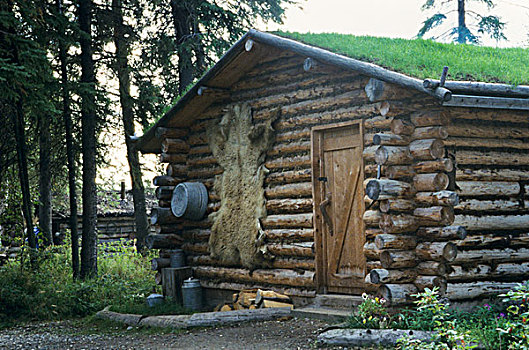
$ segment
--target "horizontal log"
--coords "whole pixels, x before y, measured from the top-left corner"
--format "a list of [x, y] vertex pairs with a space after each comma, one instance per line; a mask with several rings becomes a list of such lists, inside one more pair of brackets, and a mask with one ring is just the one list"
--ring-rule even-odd
[[482, 234], [480, 235], [474, 235], [468, 236], [462, 240], [454, 240], [453, 242], [460, 248], [474, 248], [478, 247], [483, 249], [486, 248], [493, 248], [508, 247], [513, 248], [510, 243], [511, 241], [511, 235], [501, 236], [496, 236], [493, 234]]
[[218, 163], [217, 158], [212, 155], [208, 155], [210, 156], [196, 157], [188, 157], [187, 164], [188, 167], [213, 166], [218, 165]]
[[409, 144], [410, 140], [407, 136], [398, 135], [390, 133], [376, 133], [378, 134], [374, 134], [372, 141], [373, 145], [395, 146], [406, 146]]
[[379, 228], [366, 228], [365, 231], [365, 235], [367, 240], [373, 240], [378, 234], [382, 234], [383, 232], [384, 231]]
[[186, 163], [187, 155], [185, 154], [164, 153], [161, 153], [159, 157], [159, 161], [162, 163], [167, 163], [184, 164]]
[[272, 261], [272, 268], [277, 269], [299, 269], [313, 271], [315, 270], [315, 264], [314, 259], [304, 259], [288, 257], [289, 258], [277, 257]]
[[212, 289], [220, 289], [234, 291], [239, 291], [253, 289], [264, 289], [273, 290], [280, 293], [291, 296], [295, 296], [309, 298], [313, 298], [316, 294], [315, 290], [299, 288], [293, 288], [253, 283], [221, 282], [209, 280], [200, 281], [202, 287]]
[[467, 237], [467, 233], [466, 229], [462, 226], [447, 226], [443, 227], [422, 227], [417, 230], [417, 237], [435, 241], [438, 240], [453, 240], [464, 239]]
[[439, 139], [443, 140], [447, 139], [448, 135], [448, 131], [444, 127], [440, 126], [430, 126], [426, 127], [416, 127], [410, 137], [412, 140], [427, 139]]
[[441, 191], [433, 192], [417, 192], [415, 195], [415, 200], [418, 204], [422, 205], [426, 205], [439, 206], [437, 205], [446, 206], [454, 206], [458, 205], [459, 201], [459, 196], [456, 192], [445, 190]]
[[166, 168], [166, 175], [175, 178], [185, 178], [187, 175], [187, 165], [181, 164], [168, 164]]
[[306, 182], [311, 181], [312, 173], [311, 169], [301, 169], [299, 170], [295, 170], [280, 172], [276, 172], [268, 174], [265, 179], [265, 182], [269, 184], [274, 183], [278, 183], [285, 184], [289, 183]]
[[393, 134], [400, 135], [412, 135], [414, 131], [415, 127], [415, 125], [409, 121], [401, 119], [394, 119], [392, 122], [391, 126], [391, 130]]
[[417, 275], [417, 272], [413, 269], [394, 270], [380, 269], [375, 269], [370, 271], [370, 278], [372, 283], [379, 284], [388, 284], [395, 283], [399, 284], [413, 282]]
[[459, 188], [458, 192], [460, 196], [517, 196], [520, 192], [521, 188], [518, 182], [487, 181], [458, 181], [457, 185]]
[[386, 176], [387, 178], [392, 179], [402, 179], [411, 177], [415, 175], [415, 171], [411, 165], [394, 165], [385, 167], [383, 172]]
[[489, 166], [493, 165], [500, 166], [525, 166], [529, 165], [529, 156], [527, 152], [516, 152], [500, 151], [478, 150], [457, 150], [455, 154], [458, 165], [484, 165]]
[[416, 203], [412, 200], [406, 199], [402, 199], [396, 198], [398, 199], [389, 199], [380, 201], [379, 209], [383, 213], [396, 212], [401, 212], [412, 211], [416, 207]]
[[459, 283], [448, 283], [447, 286], [446, 297], [451, 300], [459, 300], [474, 299], [495, 296], [499, 294], [504, 293], [512, 289], [518, 285], [518, 283], [506, 282], [497, 282], [481, 281], [483, 282]]
[[523, 141], [519, 139], [506, 139], [484, 138], [457, 137], [456, 137], [449, 136], [445, 142], [446, 146], [458, 147], [479, 148], [508, 148], [520, 150], [525, 150], [529, 149], [529, 143]]
[[228, 280], [255, 283], [260, 283], [282, 285], [298, 287], [314, 287], [314, 272], [310, 271], [304, 271], [303, 273], [299, 273], [293, 270], [279, 269], [261, 269], [255, 270], [251, 273], [246, 269], [233, 268], [213, 267], [200, 266], [192, 268], [194, 275], [199, 278], [221, 280], [230, 281]]
[[413, 181], [413, 185], [416, 191], [434, 191], [432, 192], [445, 190], [449, 184], [449, 179], [447, 174], [441, 173], [431, 173], [429, 174], [418, 174], [414, 176]]
[[412, 194], [412, 189], [410, 184], [405, 182], [395, 180], [383, 179], [375, 180], [377, 179], [368, 179], [364, 183], [366, 183], [365, 192], [368, 197], [373, 200], [382, 200], [408, 196]]
[[267, 199], [288, 198], [312, 197], [312, 183], [308, 182], [304, 183], [296, 183], [280, 185], [269, 187], [265, 189], [265, 196]]
[[413, 236], [400, 235], [386, 234], [380, 234], [376, 236], [374, 241], [377, 249], [381, 250], [385, 249], [389, 249], [410, 250], [415, 248], [417, 244], [417, 239]]
[[363, 215], [363, 220], [366, 227], [378, 227], [382, 216], [381, 212], [377, 210], [366, 210]]
[[206, 132], [196, 132], [196, 131], [190, 135], [189, 136], [187, 140], [188, 144], [192, 146], [202, 145], [207, 145], [208, 141]]
[[378, 290], [377, 294], [381, 297], [388, 301], [388, 304], [392, 306], [411, 303], [413, 301], [413, 297], [410, 295], [417, 294], [418, 290], [415, 285], [411, 284], [383, 284]]
[[370, 118], [364, 119], [364, 128], [369, 130], [370, 129], [387, 130], [391, 128], [391, 124], [394, 118], [392, 117], [379, 115], [379, 116], [372, 117]]
[[166, 138], [162, 141], [162, 145], [161, 149], [163, 153], [187, 153], [189, 150], [189, 146], [186, 142], [186, 141], [179, 139]]
[[454, 264], [480, 263], [493, 262], [504, 262], [525, 261], [529, 260], [529, 248], [523, 248], [516, 249], [508, 248], [503, 248], [501, 249], [492, 249], [470, 250], [465, 250], [459, 251], [457, 256], [453, 263]]
[[450, 158], [442, 158], [437, 160], [423, 161], [417, 162], [413, 165], [413, 169], [418, 173], [429, 173], [444, 172], [448, 173], [453, 171], [454, 167], [453, 162]]
[[470, 231], [483, 230], [525, 230], [529, 229], [529, 214], [524, 215], [507, 215], [485, 216], [457, 215], [455, 216], [454, 225], [458, 225], [466, 227], [466, 229]]
[[264, 231], [265, 237], [267, 241], [305, 241], [314, 239], [314, 234], [312, 229], [273, 229]]
[[413, 160], [411, 156], [410, 152], [407, 147], [403, 146], [379, 146], [375, 152], [375, 162], [380, 165], [394, 165], [409, 164]]
[[525, 181], [529, 180], [529, 171], [521, 169], [491, 169], [483, 168], [475, 169], [461, 168], [457, 168], [456, 171], [456, 180], [459, 181]]
[[381, 251], [377, 248], [375, 243], [373, 242], [366, 242], [363, 247], [363, 252], [365, 257], [369, 260], [380, 260], [380, 255]]
[[418, 228], [418, 223], [415, 217], [411, 215], [401, 214], [382, 214], [382, 217], [379, 223], [379, 227], [386, 233], [400, 233], [413, 232]]
[[413, 212], [416, 222], [421, 226], [446, 226], [451, 225], [454, 221], [455, 216], [452, 208], [444, 206], [435, 206], [431, 207], [421, 208], [416, 208]]
[[473, 211], [486, 212], [488, 211], [497, 213], [504, 212], [510, 212], [523, 210], [529, 207], [519, 200], [509, 199], [485, 200], [475, 199], [465, 199], [453, 208], [459, 211]]
[[151, 213], [150, 220], [152, 225], [162, 225], [176, 223], [180, 221], [180, 219], [174, 216], [170, 208], [152, 208]]
[[206, 242], [208, 241], [211, 234], [211, 230], [207, 229], [188, 229], [182, 232], [182, 236], [186, 241], [191, 242]]
[[157, 127], [155, 130], [155, 137], [159, 139], [168, 138], [177, 138], [177, 139], [185, 137], [188, 133], [188, 129], [177, 128]]
[[202, 167], [194, 169], [189, 169], [188, 172], [188, 178], [191, 179], [208, 179], [221, 174], [224, 172], [223, 168], [219, 166], [216, 166], [212, 167]]
[[183, 239], [180, 235], [172, 234], [149, 234], [145, 239], [145, 244], [148, 249], [167, 249], [178, 248], [183, 243]]
[[511, 278], [526, 277], [529, 272], [529, 262], [524, 262], [520, 263], [504, 263], [496, 265], [494, 268], [490, 265], [482, 264], [478, 264], [474, 266], [460, 265], [455, 265], [451, 266], [451, 272], [447, 277], [448, 281], [466, 281], [495, 278]]
[[310, 140], [311, 135], [311, 131], [310, 127], [305, 127], [307, 128], [293, 130], [281, 131], [276, 133], [275, 141], [278, 142], [287, 142], [289, 141], [303, 139]]
[[301, 257], [314, 257], [313, 247], [314, 243], [312, 242], [301, 242], [299, 243], [270, 243], [266, 244], [267, 251], [272, 254], [278, 256]]
[[312, 212], [313, 208], [312, 198], [301, 198], [299, 199], [274, 199], [266, 201], [266, 206], [267, 212], [272, 213], [297, 213]]
[[195, 243], [187, 242], [183, 244], [182, 244], [181, 248], [185, 251], [186, 255], [189, 254], [209, 254], [209, 247], [208, 243], [203, 242]]
[[368, 146], [370, 147], [365, 147], [363, 150], [363, 158], [365, 162], [375, 162], [376, 150], [381, 146]]
[[313, 214], [311, 213], [306, 213], [304, 214], [280, 215], [270, 215], [263, 219], [261, 219], [261, 224], [264, 229], [283, 228], [312, 228], [313, 226], [312, 218]]
[[157, 187], [155, 191], [155, 195], [157, 199], [171, 199], [173, 194], [174, 186], [159, 186], [161, 187]]
[[280, 156], [288, 154], [297, 153], [309, 152], [311, 148], [311, 144], [310, 140], [300, 140], [287, 143], [283, 143], [274, 145], [271, 149], [267, 151], [267, 156]]
[[443, 296], [446, 292], [447, 286], [447, 282], [444, 277], [436, 276], [423, 276], [419, 275], [413, 282], [416, 287], [421, 291], [423, 291], [427, 288], [432, 289], [435, 287], [438, 288], [439, 295]]
[[166, 176], [157, 176], [153, 178], [153, 182], [154, 186], [175, 186], [184, 181], [182, 178], [180, 178], [164, 175]]
[[446, 263], [444, 262], [430, 261], [423, 261], [418, 264], [415, 269], [419, 275], [444, 276], [447, 274], [448, 268]]
[[458, 253], [457, 247], [454, 243], [448, 242], [424, 242], [417, 245], [415, 252], [418, 258], [422, 260], [433, 261], [443, 261], [452, 262], [457, 257]]
[[188, 153], [189, 156], [198, 156], [211, 155], [212, 153], [211, 149], [210, 149], [209, 145], [197, 145], [191, 147]]
[[290, 169], [302, 167], [310, 167], [311, 163], [311, 158], [309, 154], [305, 155], [301, 155], [290, 157], [284, 157], [266, 161], [265, 163], [265, 167], [270, 170], [281, 169]]
[[409, 145], [409, 150], [413, 158], [417, 160], [432, 160], [442, 158], [445, 154], [445, 149], [443, 141], [439, 139], [422, 139], [413, 141]]
[[170, 265], [170, 259], [166, 258], [155, 258], [151, 260], [151, 270], [155, 271], [160, 270], [163, 268], [171, 266]]
[[529, 127], [494, 125], [481, 125], [473, 123], [466, 123], [457, 121], [459, 122], [453, 122], [446, 126], [448, 132], [450, 136], [468, 137], [477, 138], [501, 138], [505, 139], [524, 138], [529, 137]]
[[392, 269], [409, 268], [417, 266], [417, 259], [415, 251], [409, 251], [389, 250], [385, 250], [380, 253], [380, 261], [383, 268], [388, 269]]
[[413, 124], [417, 127], [436, 126], [442, 126], [447, 125], [450, 121], [449, 114], [443, 111], [435, 110], [420, 111], [415, 112], [410, 115], [410, 119]]

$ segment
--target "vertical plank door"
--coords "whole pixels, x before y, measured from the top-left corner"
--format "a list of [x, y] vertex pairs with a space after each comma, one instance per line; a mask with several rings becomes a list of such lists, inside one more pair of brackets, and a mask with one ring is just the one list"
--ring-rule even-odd
[[316, 127], [312, 129], [312, 162], [316, 258], [316, 275], [319, 292], [325, 292], [351, 294], [361, 293], [363, 289], [366, 270], [366, 263], [363, 248], [365, 241], [365, 236], [362, 218], [364, 210], [364, 206], [362, 142], [362, 125], [360, 121]]

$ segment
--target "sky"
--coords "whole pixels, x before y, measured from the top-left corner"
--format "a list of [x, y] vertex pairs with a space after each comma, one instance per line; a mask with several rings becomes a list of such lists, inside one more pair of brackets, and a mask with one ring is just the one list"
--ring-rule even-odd
[[[431, 12], [421, 11], [421, 7], [426, 0], [306, 0], [301, 2], [302, 9], [297, 6], [292, 6], [287, 9], [283, 25], [263, 25], [264, 30], [282, 30], [302, 32], [335, 32], [359, 35], [364, 35], [405, 38], [410, 39], [414, 37], [424, 21]], [[483, 44], [490, 46], [529, 46], [529, 0], [494, 0], [496, 7], [492, 10], [492, 14], [500, 16], [502, 21], [506, 22], [505, 33], [508, 40], [498, 43], [494, 40], [484, 40]], [[488, 11], [477, 1], [467, 1], [467, 9], [483, 14]], [[456, 21], [456, 13], [452, 13], [448, 20]], [[439, 28], [438, 34], [447, 30], [448, 26]], [[468, 18], [466, 23], [472, 22]]]

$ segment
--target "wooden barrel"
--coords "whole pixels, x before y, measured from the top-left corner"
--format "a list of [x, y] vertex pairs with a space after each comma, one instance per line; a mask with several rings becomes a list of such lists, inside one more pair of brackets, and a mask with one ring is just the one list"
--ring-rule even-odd
[[198, 220], [202, 219], [206, 211], [208, 202], [208, 195], [206, 187], [202, 183], [196, 182], [185, 182], [177, 185], [174, 190], [171, 201], [171, 208], [172, 212], [176, 217], [180, 217], [191, 220]]

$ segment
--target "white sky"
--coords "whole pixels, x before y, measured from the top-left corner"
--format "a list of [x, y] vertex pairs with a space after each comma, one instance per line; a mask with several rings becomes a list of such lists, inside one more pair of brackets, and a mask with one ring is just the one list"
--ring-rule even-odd
[[[307, 0], [301, 2], [302, 9], [297, 6], [287, 9], [283, 25], [274, 25], [264, 26], [260, 29], [271, 30], [277, 29], [301, 32], [335, 32], [359, 35], [363, 35], [406, 38], [410, 39], [414, 37], [429, 13], [421, 11], [421, 7], [426, 0]], [[495, 0], [496, 6], [490, 14], [499, 15], [506, 24], [505, 31], [508, 41], [499, 42], [498, 46], [528, 46], [529, 40], [529, 0]], [[477, 9], [480, 14], [484, 14], [478, 1], [467, 1], [467, 10]], [[482, 40], [485, 45], [496, 46], [496, 42], [492, 40]], [[446, 20], [456, 24], [455, 12]], [[440, 29], [439, 34], [449, 29], [448, 25]], [[467, 18], [467, 24], [471, 24], [471, 20]]]

